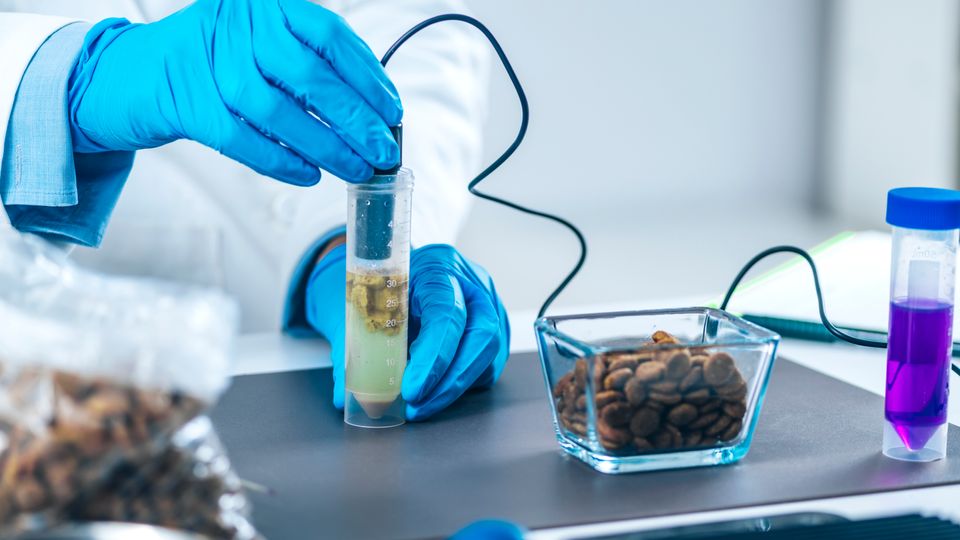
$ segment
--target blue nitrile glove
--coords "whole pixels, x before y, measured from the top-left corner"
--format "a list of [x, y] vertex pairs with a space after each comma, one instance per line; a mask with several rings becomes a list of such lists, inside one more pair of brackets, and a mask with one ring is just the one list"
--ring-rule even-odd
[[[406, 414], [409, 420], [423, 420], [447, 407], [469, 389], [487, 387], [496, 381], [506, 362], [509, 352], [510, 332], [508, 318], [490, 277], [482, 268], [466, 259], [450, 245], [430, 245], [414, 250], [411, 255], [410, 294], [410, 356], [400, 390], [407, 404]], [[346, 246], [339, 246], [328, 253], [314, 268], [307, 286], [306, 299], [306, 316], [309, 323], [331, 342], [334, 382], [333, 403], [342, 409], [344, 400], [344, 341]]]
[[514, 524], [507, 521], [495, 520], [484, 520], [473, 523], [462, 529], [448, 540], [523, 540], [524, 536], [524, 529]]
[[124, 19], [107, 19], [95, 25], [88, 33], [70, 81], [70, 113], [75, 150], [81, 152], [151, 148], [182, 138], [196, 140], [264, 174], [296, 185], [311, 185], [320, 180], [319, 166], [349, 181], [361, 181], [372, 175], [372, 166], [387, 168], [399, 161], [399, 150], [387, 127], [401, 122], [402, 110], [398, 94], [372, 52], [339, 16], [306, 0], [199, 0], [185, 9], [151, 24], [133, 24]]

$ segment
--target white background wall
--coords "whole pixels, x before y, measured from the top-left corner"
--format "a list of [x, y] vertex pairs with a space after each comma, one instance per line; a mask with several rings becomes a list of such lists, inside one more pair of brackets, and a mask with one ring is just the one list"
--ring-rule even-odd
[[878, 216], [875, 209], [884, 207], [888, 189], [905, 185], [918, 185], [953, 188], [960, 187], [956, 179], [957, 121], [957, 57], [960, 22], [960, 3], [955, 0], [926, 0], [920, 3], [897, 0], [845, 0], [829, 4], [829, 30], [832, 38], [827, 78], [829, 101], [823, 115], [825, 122], [823, 137], [827, 150], [824, 156], [824, 206], [852, 220], [859, 226], [882, 226], [882, 214]]
[[[720, 292], [751, 253], [775, 243], [794, 242], [808, 246], [830, 235], [838, 225], [808, 216], [815, 181], [820, 101], [823, 8], [820, 2], [807, 0], [654, 1], [474, 0], [469, 4], [501, 40], [528, 91], [533, 115], [527, 139], [515, 158], [485, 184], [485, 190], [568, 216], [582, 226], [591, 241], [592, 252], [585, 272], [557, 303], [570, 305], [601, 301], [661, 298], [683, 294]], [[462, 248], [492, 271], [509, 308], [529, 308], [539, 304], [573, 262], [577, 250], [568, 233], [555, 226], [479, 201], [462, 236]], [[487, 142], [488, 155], [493, 156], [513, 137], [519, 113], [508, 81], [495, 68]]]
[[[507, 50], [528, 91], [533, 115], [528, 141], [510, 167], [510, 182], [502, 175], [498, 191], [566, 210], [585, 203], [595, 210], [631, 208], [641, 202], [624, 194], [636, 194], [639, 184], [648, 198], [723, 197], [761, 199], [772, 195], [806, 197], [817, 108], [814, 90], [819, 81], [819, 2], [807, 0], [656, 1], [476, 0], [469, 3], [479, 17], [488, 23]], [[493, 155], [515, 130], [517, 115], [511, 88], [501, 76], [494, 83], [487, 150]], [[544, 190], [554, 185], [565, 189]]]

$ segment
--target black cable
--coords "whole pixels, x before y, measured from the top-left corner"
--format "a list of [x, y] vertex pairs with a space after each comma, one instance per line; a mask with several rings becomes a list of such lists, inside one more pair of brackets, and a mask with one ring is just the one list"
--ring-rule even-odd
[[529, 122], [529, 107], [525, 93], [515, 72], [500, 44], [486, 26], [476, 19], [466, 15], [453, 13], [438, 15], [427, 19], [414, 26], [394, 42], [382, 57], [381, 64], [385, 67], [398, 48], [415, 34], [434, 24], [445, 21], [459, 21], [469, 24], [481, 32], [493, 47], [517, 93], [521, 109], [521, 119], [518, 132], [513, 142], [497, 159], [475, 177], [468, 185], [469, 192], [478, 197], [513, 209], [528, 214], [548, 219], [564, 226], [576, 236], [580, 246], [580, 255], [576, 265], [544, 302], [538, 313], [538, 318], [543, 316], [548, 308], [579, 272], [584, 264], [587, 254], [587, 245], [585, 237], [577, 227], [567, 220], [558, 216], [526, 207], [501, 198], [478, 191], [476, 186], [509, 159], [523, 141]]
[[[439, 22], [458, 21], [471, 25], [482, 33], [494, 49], [516, 91], [521, 109], [521, 120], [517, 135], [508, 148], [492, 163], [467, 184], [469, 192], [478, 197], [532, 215], [542, 217], [562, 225], [575, 235], [580, 246], [580, 255], [575, 266], [545, 301], [538, 312], [538, 317], [542, 317], [553, 302], [576, 276], [584, 265], [587, 254], [587, 245], [585, 237], [577, 227], [567, 220], [558, 216], [526, 207], [501, 198], [478, 191], [476, 186], [509, 159], [523, 141], [529, 124], [529, 107], [525, 92], [510, 62], [498, 41], [484, 24], [472, 17], [461, 14], [442, 14], [427, 19], [414, 26], [395, 41], [381, 58], [381, 64], [385, 67], [401, 45], [420, 31]], [[861, 346], [875, 348], [887, 348], [886, 342], [858, 338], [844, 332], [832, 324], [827, 317], [817, 269], [812, 257], [803, 249], [793, 246], [777, 246], [763, 251], [752, 258], [740, 271], [732, 283], [719, 309], [725, 310], [740, 283], [753, 266], [766, 257], [779, 253], [793, 253], [803, 258], [809, 264], [813, 277], [821, 322], [831, 334], [842, 341]], [[951, 363], [952, 370], [960, 376], [960, 367]]]
[[[777, 246], [765, 250], [753, 257], [739, 272], [729, 288], [720, 306], [720, 310], [726, 310], [728, 304], [740, 283], [749, 271], [761, 260], [771, 255], [779, 253], [793, 253], [803, 258], [808, 264], [812, 273], [817, 299], [820, 319], [824, 327], [833, 335], [842, 341], [861, 346], [875, 348], [887, 348], [887, 342], [864, 339], [847, 334], [832, 324], [828, 319], [825, 311], [823, 297], [817, 268], [812, 257], [803, 249], [793, 246]], [[960, 376], [960, 368], [951, 361], [951, 369]]]

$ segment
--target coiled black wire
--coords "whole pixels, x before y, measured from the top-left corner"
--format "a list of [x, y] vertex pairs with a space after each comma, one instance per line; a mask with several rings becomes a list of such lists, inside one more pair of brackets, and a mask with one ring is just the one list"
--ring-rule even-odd
[[494, 49], [517, 94], [521, 109], [520, 126], [514, 140], [504, 152], [492, 163], [467, 184], [469, 192], [478, 197], [530, 215], [541, 217], [555, 222], [565, 227], [575, 235], [580, 247], [580, 255], [576, 264], [559, 285], [547, 298], [538, 312], [538, 318], [543, 316], [549, 307], [580, 271], [585, 262], [587, 254], [587, 245], [585, 237], [579, 229], [569, 221], [556, 215], [526, 207], [521, 205], [477, 190], [477, 185], [485, 179], [511, 157], [524, 139], [529, 123], [529, 107], [525, 92], [510, 62], [500, 44], [486, 26], [476, 19], [466, 15], [453, 13], [434, 16], [417, 24], [395, 41], [381, 58], [381, 64], [385, 67], [398, 48], [410, 38], [422, 30], [436, 23], [447, 21], [458, 21], [471, 25], [482, 33]]
[[[780, 253], [793, 253], [804, 259], [811, 268], [818, 305], [819, 314], [822, 324], [832, 335], [841, 340], [856, 345], [867, 347], [887, 349], [887, 342], [859, 338], [844, 332], [831, 323], [827, 317], [825, 310], [823, 296], [817, 268], [812, 257], [807, 251], [794, 246], [784, 245], [767, 249], [754, 256], [739, 272], [726, 293], [720, 306], [720, 310], [726, 310], [727, 306], [740, 283], [752, 267], [768, 256]], [[960, 367], [951, 362], [951, 367], [954, 373], [960, 376]], [[899, 371], [893, 376], [895, 378]]]
[[[434, 16], [417, 24], [395, 41], [381, 58], [381, 64], [385, 67], [400, 46], [420, 31], [439, 22], [458, 21], [471, 25], [482, 33], [494, 49], [517, 94], [521, 109], [521, 118], [518, 131], [513, 141], [499, 157], [468, 183], [468, 190], [475, 196], [527, 214], [544, 218], [562, 225], [574, 234], [580, 246], [580, 255], [574, 267], [543, 303], [537, 317], [543, 317], [546, 311], [579, 272], [585, 263], [587, 252], [587, 242], [581, 231], [568, 220], [549, 213], [529, 208], [507, 200], [477, 190], [478, 185], [512, 156], [524, 139], [529, 123], [529, 107], [525, 92], [510, 62], [498, 41], [484, 24], [470, 16], [455, 13]], [[781, 253], [792, 253], [804, 258], [812, 271], [821, 322], [832, 335], [839, 339], [855, 345], [874, 348], [887, 348], [887, 342], [859, 338], [844, 332], [831, 323], [826, 315], [818, 272], [812, 257], [803, 249], [793, 246], [777, 246], [765, 250], [753, 257], [740, 271], [727, 291], [720, 308], [724, 311], [740, 283], [749, 271], [761, 260], [771, 255]], [[951, 363], [952, 370], [960, 376], [960, 367]]]

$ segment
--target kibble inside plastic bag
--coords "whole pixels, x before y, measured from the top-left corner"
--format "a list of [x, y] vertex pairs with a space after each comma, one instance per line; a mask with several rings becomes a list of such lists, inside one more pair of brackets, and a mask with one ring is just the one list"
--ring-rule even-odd
[[230, 351], [237, 328], [236, 305], [221, 293], [151, 280], [99, 275], [72, 265], [64, 252], [40, 239], [0, 228], [0, 518], [0, 535], [53, 526], [68, 521], [133, 521], [192, 531], [214, 538], [242, 540], [257, 537], [248, 519], [249, 504], [205, 413], [227, 387]]

